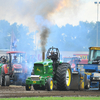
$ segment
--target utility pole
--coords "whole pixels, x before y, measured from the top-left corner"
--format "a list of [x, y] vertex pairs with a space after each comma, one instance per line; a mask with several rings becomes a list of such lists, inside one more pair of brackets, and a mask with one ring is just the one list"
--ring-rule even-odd
[[99, 7], [100, 2], [95, 2], [93, 3], [97, 4], [97, 41], [96, 45], [98, 46], [98, 19]]

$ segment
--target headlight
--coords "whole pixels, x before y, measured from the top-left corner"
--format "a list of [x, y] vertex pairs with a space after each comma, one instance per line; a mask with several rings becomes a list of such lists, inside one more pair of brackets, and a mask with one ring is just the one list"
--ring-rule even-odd
[[77, 66], [80, 67], [80, 65]]
[[83, 67], [85, 66], [83, 65], [78, 65], [78, 69], [85, 69]]
[[41, 77], [38, 78], [41, 79]]
[[84, 65], [78, 65], [78, 67], [84, 67]]

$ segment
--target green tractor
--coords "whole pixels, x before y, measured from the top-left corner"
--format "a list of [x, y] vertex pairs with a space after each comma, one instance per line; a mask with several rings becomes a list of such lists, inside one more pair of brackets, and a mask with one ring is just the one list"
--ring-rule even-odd
[[31, 85], [33, 85], [34, 90], [43, 90], [47, 89], [48, 91], [52, 91], [53, 89], [62, 90], [69, 90], [70, 88], [71, 83], [72, 79], [72, 74], [71, 67], [69, 63], [64, 63], [60, 61], [60, 54], [58, 48], [50, 47], [52, 48], [49, 48], [46, 55], [46, 59], [40, 62], [38, 62], [34, 63], [34, 66], [33, 71], [31, 76], [26, 79], [26, 90], [29, 90], [27, 91], [31, 90]]

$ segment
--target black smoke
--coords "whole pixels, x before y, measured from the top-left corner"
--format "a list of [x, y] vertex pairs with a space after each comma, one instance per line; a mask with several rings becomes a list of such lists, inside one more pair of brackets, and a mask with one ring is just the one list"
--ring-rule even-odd
[[50, 33], [50, 32], [49, 28], [45, 27], [43, 27], [42, 30], [41, 35], [40, 33], [41, 45], [42, 52], [45, 52], [46, 50], [45, 46], [46, 47], [47, 40]]

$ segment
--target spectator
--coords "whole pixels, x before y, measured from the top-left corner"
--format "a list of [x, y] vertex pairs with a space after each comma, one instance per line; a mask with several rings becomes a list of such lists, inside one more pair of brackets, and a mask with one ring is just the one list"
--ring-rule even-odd
[[4, 58], [3, 57], [2, 63], [5, 64], [6, 63], [6, 59]]
[[12, 63], [18, 63], [17, 57], [15, 55], [14, 58], [12, 61]]

